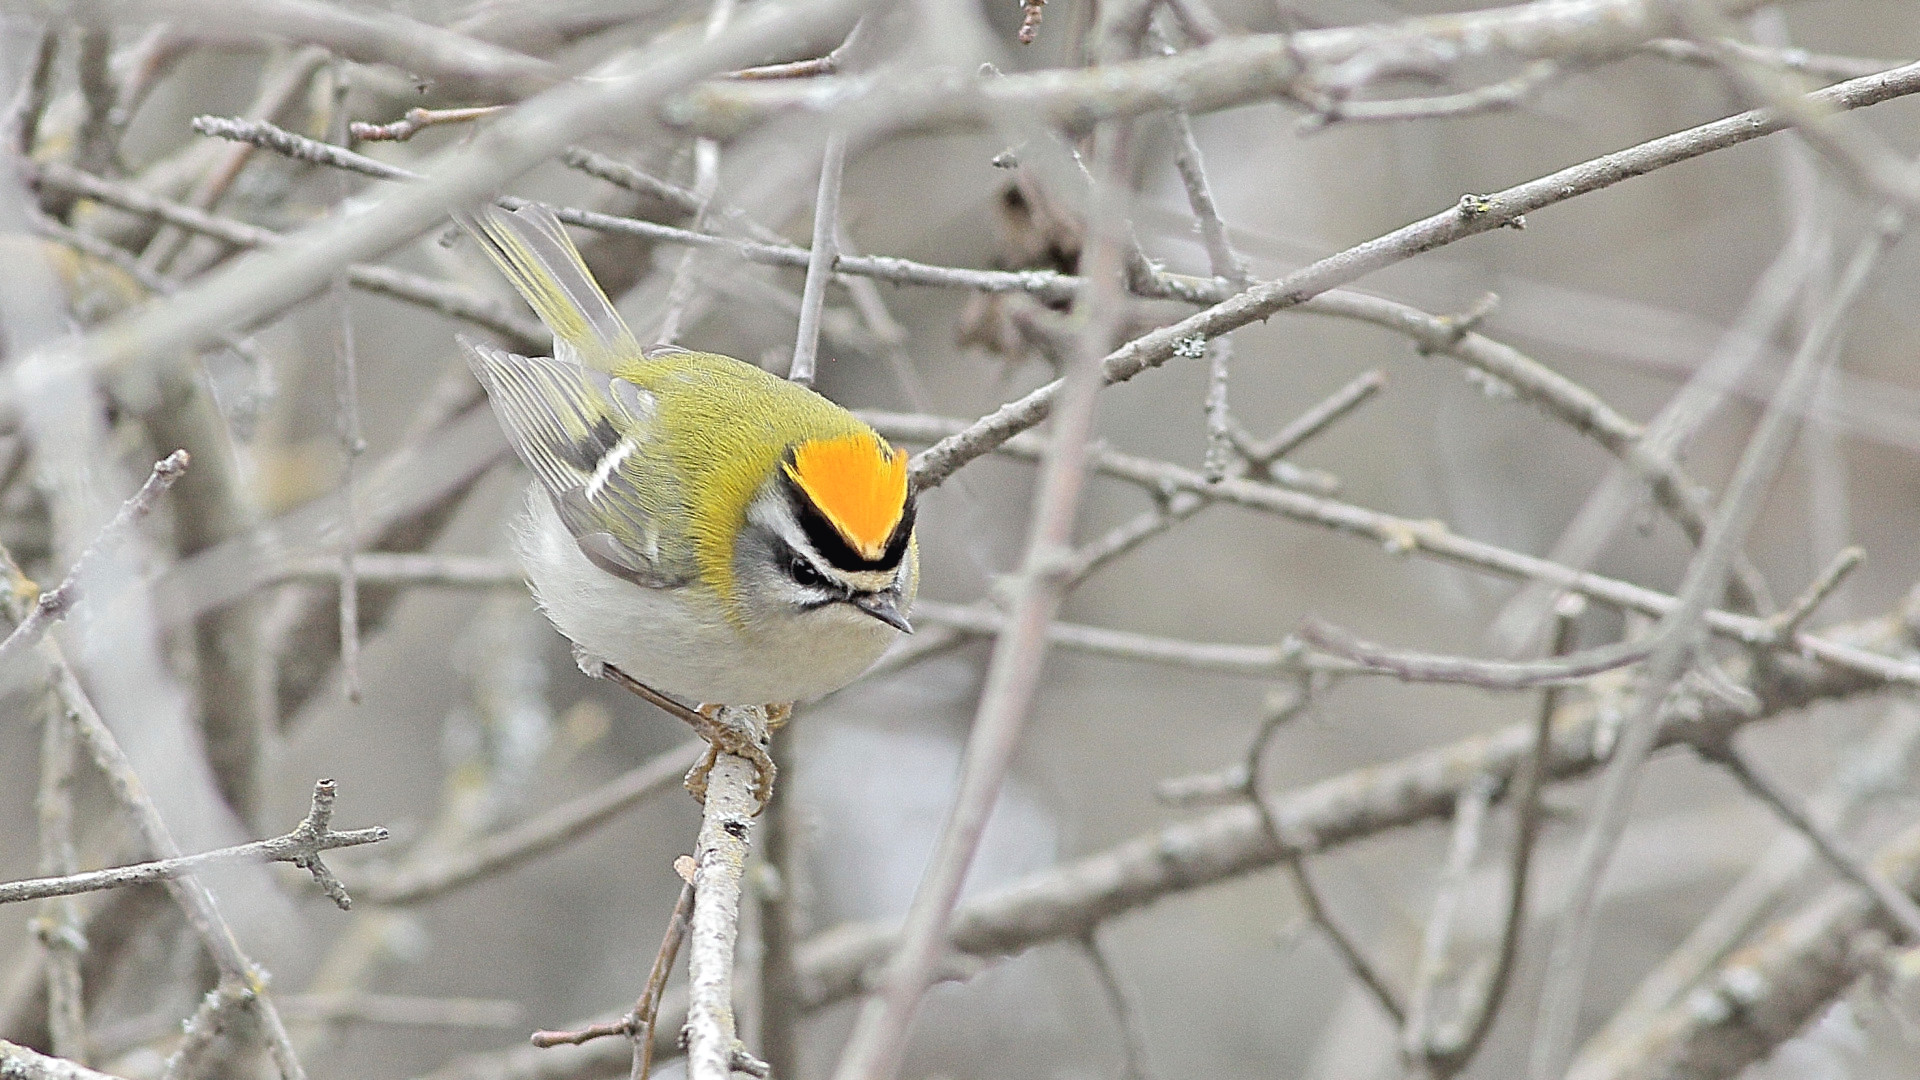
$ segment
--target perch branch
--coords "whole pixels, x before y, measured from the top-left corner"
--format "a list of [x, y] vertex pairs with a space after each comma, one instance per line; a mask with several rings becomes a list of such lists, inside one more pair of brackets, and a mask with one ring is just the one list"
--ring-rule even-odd
[[[753, 817], [760, 809], [755, 794], [760, 779], [758, 766], [746, 758], [724, 752], [717, 755], [707, 782], [706, 799], [695, 851], [694, 904], [688, 935], [689, 983], [686, 1031], [689, 1080], [729, 1080], [738, 1046], [734, 1023], [734, 955], [739, 926], [741, 890]], [[722, 707], [721, 723], [730, 722], [763, 736], [767, 717], [763, 708]]]

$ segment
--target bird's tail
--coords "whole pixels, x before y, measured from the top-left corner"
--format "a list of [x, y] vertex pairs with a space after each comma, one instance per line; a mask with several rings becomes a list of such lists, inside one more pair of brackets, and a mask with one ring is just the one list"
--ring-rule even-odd
[[554, 335], [557, 358], [570, 349], [583, 365], [609, 372], [618, 362], [638, 357], [641, 351], [631, 331], [593, 277], [557, 216], [544, 205], [528, 203], [510, 212], [488, 206], [471, 215], [458, 215], [456, 219], [471, 234]]

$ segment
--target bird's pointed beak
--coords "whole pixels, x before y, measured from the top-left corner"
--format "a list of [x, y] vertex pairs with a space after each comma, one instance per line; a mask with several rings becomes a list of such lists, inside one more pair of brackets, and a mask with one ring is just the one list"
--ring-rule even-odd
[[904, 633], [911, 634], [913, 629], [908, 619], [901, 609], [897, 597], [889, 593], [855, 596], [850, 602], [859, 610]]

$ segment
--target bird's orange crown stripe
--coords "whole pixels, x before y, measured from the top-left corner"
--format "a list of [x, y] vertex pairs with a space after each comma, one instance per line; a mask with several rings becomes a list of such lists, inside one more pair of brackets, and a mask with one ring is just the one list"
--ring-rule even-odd
[[792, 462], [785, 466], [788, 475], [841, 536], [864, 558], [879, 559], [903, 514], [907, 495], [908, 455], [896, 452], [877, 436], [867, 433], [854, 433], [836, 438], [810, 440], [795, 447]]

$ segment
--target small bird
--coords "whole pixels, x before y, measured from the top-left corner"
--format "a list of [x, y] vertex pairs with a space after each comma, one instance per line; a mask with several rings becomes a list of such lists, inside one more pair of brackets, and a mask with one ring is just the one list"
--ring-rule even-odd
[[[461, 344], [513, 448], [536, 477], [516, 539], [536, 601], [589, 667], [607, 664], [650, 689], [701, 703], [698, 715], [712, 721], [720, 705], [765, 705], [778, 723], [796, 702], [818, 697], [854, 681], [904, 631], [918, 582], [915, 505], [906, 458], [857, 417], [819, 394], [728, 356], [665, 346], [643, 349], [598, 284], [554, 213], [529, 203], [510, 212], [491, 208], [459, 219], [554, 335], [554, 357], [526, 357], [462, 338]], [[722, 749], [751, 758], [760, 767], [763, 804], [775, 771], [763, 748], [712, 723], [705, 769]], [[703, 793], [704, 768], [688, 784]]]

